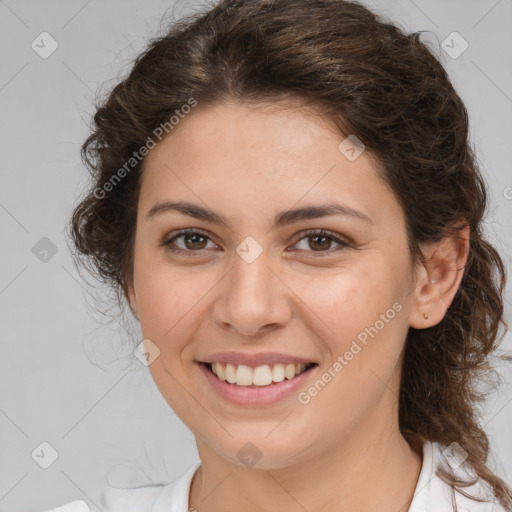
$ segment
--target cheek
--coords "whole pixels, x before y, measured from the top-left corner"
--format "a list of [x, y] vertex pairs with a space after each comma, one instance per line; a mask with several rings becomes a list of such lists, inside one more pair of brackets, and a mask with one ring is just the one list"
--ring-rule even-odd
[[316, 275], [313, 286], [300, 286], [300, 279], [297, 279], [297, 294], [306, 306], [303, 318], [310, 318], [312, 332], [321, 337], [321, 345], [324, 349], [326, 368], [338, 361], [338, 366], [330, 372], [336, 375], [324, 396], [326, 404], [343, 396], [344, 402], [354, 408], [367, 404], [381, 394], [383, 383], [391, 379], [401, 352], [408, 326], [404, 305], [401, 298], [402, 279], [389, 260], [374, 258], [372, 263], [326, 275]]
[[200, 277], [197, 273], [183, 272], [176, 268], [172, 268], [167, 264], [153, 261], [150, 265], [135, 264], [135, 281], [140, 322], [144, 336], [163, 340], [169, 337], [176, 336], [176, 330], [184, 328], [189, 320], [193, 317], [200, 306], [201, 299], [208, 289], [212, 287], [214, 283], [210, 284], [207, 273]]
[[346, 268], [341, 268], [331, 272], [318, 272], [313, 279], [306, 281], [300, 276], [295, 276], [294, 291], [306, 307], [303, 314], [310, 318], [316, 318], [326, 337], [337, 340], [332, 348], [342, 350], [347, 342], [353, 338], [366, 327], [372, 325], [379, 319], [379, 315], [390, 309], [400, 296], [401, 284], [396, 281], [397, 273], [391, 270], [385, 260], [374, 258]]

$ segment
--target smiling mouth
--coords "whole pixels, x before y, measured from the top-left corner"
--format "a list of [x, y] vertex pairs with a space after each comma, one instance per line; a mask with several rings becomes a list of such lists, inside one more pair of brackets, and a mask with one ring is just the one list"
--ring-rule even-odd
[[317, 363], [303, 364], [275, 364], [252, 367], [240, 364], [225, 363], [215, 362], [213, 363], [201, 362], [207, 369], [220, 380], [233, 385], [249, 387], [258, 387], [269, 386], [280, 383], [285, 380], [291, 380], [318, 365]]

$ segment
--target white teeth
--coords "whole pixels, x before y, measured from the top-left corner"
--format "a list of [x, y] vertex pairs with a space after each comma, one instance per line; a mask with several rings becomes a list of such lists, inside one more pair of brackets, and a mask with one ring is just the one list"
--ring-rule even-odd
[[235, 384], [241, 386], [265, 386], [269, 385], [273, 382], [282, 382], [285, 378], [289, 380], [300, 374], [306, 369], [306, 365], [302, 364], [284, 364], [264, 365], [253, 368], [246, 365], [235, 365], [231, 363], [224, 364], [216, 362], [211, 365], [212, 372], [221, 380], [226, 381], [231, 384]]
[[236, 372], [236, 384], [245, 386], [252, 385], [253, 381], [253, 372], [249, 366], [242, 365], [238, 365]]
[[226, 366], [225, 375], [227, 382], [228, 382], [232, 384], [236, 383], [236, 369], [234, 365], [230, 363], [227, 363]]
[[285, 377], [288, 379], [292, 379], [296, 374], [296, 368], [295, 364], [287, 364], [285, 368]]
[[269, 365], [260, 366], [255, 368], [253, 372], [252, 379], [252, 384], [259, 386], [265, 386], [271, 384], [272, 380], [272, 372]]
[[275, 382], [280, 382], [284, 380], [285, 378], [285, 369], [283, 364], [276, 364], [273, 366], [272, 373], [272, 380]]
[[222, 380], [226, 380], [226, 373], [224, 368], [221, 364], [215, 363], [211, 366], [216, 368], [216, 374], [218, 377], [218, 378]]

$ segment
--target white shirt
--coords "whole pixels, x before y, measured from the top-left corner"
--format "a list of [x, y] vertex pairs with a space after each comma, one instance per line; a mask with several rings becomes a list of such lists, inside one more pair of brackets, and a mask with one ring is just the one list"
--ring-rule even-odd
[[[455, 491], [435, 474], [437, 468], [443, 466], [468, 479], [473, 474], [465, 463], [459, 464], [456, 454], [444, 446], [427, 440], [422, 446], [423, 460], [413, 499], [408, 512], [453, 512], [452, 495], [454, 496], [459, 512], [507, 512], [497, 501], [492, 502], [492, 490], [486, 482], [479, 480], [473, 486], [462, 489], [468, 494], [490, 500], [485, 503], [480, 503], [465, 497]], [[185, 473], [176, 480], [166, 485], [157, 485], [128, 489], [109, 488], [102, 493], [97, 503], [104, 512], [189, 512], [189, 492], [193, 477], [200, 465], [199, 461], [187, 469]], [[87, 504], [80, 499], [46, 512], [91, 512]]]

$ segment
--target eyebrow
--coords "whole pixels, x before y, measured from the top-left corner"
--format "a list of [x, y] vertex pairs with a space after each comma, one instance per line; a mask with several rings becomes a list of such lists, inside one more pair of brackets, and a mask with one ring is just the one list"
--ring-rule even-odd
[[[343, 215], [352, 217], [366, 222], [373, 225], [373, 220], [367, 215], [360, 211], [338, 203], [330, 203], [323, 205], [314, 205], [282, 211], [275, 216], [272, 227], [282, 227], [300, 221], [318, 218], [334, 215]], [[208, 208], [184, 201], [167, 201], [156, 203], [147, 213], [145, 219], [148, 220], [153, 217], [169, 212], [177, 212], [203, 221], [228, 227], [228, 222], [220, 215]]]

